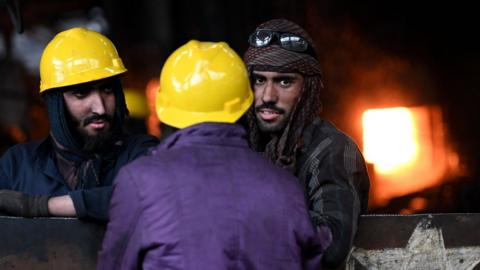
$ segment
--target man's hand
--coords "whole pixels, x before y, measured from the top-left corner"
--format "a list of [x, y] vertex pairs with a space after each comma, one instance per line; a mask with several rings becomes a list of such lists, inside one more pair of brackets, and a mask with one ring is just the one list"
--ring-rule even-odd
[[76, 217], [76, 211], [72, 200], [70, 196], [68, 195], [65, 195], [61, 196], [51, 197], [48, 202], [48, 210], [50, 214], [50, 215], [54, 216], [71, 217]]
[[40, 217], [49, 216], [48, 205], [49, 195], [30, 195], [20, 192], [8, 190], [0, 190], [0, 211], [10, 215], [16, 216], [27, 217]]

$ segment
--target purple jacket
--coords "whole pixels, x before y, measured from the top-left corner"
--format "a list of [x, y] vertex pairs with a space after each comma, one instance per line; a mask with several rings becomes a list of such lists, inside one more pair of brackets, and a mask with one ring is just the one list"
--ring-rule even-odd
[[99, 257], [98, 269], [259, 269], [320, 269], [322, 253], [331, 240], [330, 231], [323, 226], [317, 231], [309, 220], [304, 194], [297, 180], [288, 172], [276, 167], [248, 148], [244, 129], [237, 125], [218, 123], [203, 123], [177, 131], [160, 144], [150, 155], [139, 158], [122, 169], [116, 178], [110, 208], [110, 220]]

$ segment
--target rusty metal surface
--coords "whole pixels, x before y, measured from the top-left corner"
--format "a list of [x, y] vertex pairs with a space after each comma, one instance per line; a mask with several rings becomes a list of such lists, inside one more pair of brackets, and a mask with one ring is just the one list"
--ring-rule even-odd
[[[346, 264], [342, 269], [352, 270], [375, 269], [391, 270], [396, 269], [473, 269], [480, 270], [480, 214], [440, 214], [426, 215], [390, 215], [362, 216], [352, 252]], [[104, 225], [67, 218], [49, 218], [29, 219], [0, 216], [0, 269], [95, 269], [97, 254], [104, 232]]]
[[46, 218], [30, 219], [11, 217], [0, 217], [0, 269], [34, 269], [38, 270], [63, 269], [95, 269], [97, 254], [104, 232], [104, 225], [67, 218]]

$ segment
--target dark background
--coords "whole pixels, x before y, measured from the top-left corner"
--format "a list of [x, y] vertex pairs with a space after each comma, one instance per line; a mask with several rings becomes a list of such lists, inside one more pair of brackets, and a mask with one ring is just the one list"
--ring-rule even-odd
[[[247, 47], [247, 37], [259, 23], [274, 18], [287, 18], [304, 27], [313, 37], [324, 70], [323, 115], [349, 134], [361, 145], [360, 114], [366, 108], [390, 106], [409, 106], [434, 105], [441, 107], [449, 145], [460, 155], [460, 163], [466, 173], [447, 184], [420, 193], [430, 201], [425, 211], [473, 212], [480, 209], [477, 193], [480, 189], [478, 181], [480, 149], [478, 120], [480, 93], [480, 74], [477, 66], [480, 62], [479, 36], [480, 16], [473, 3], [465, 1], [448, 2], [418, 1], [390, 1], [300, 0], [296, 1], [276, 0], [267, 1], [257, 0], [234, 1], [214, 0], [192, 1], [181, 0], [91, 1], [68, 1], [58, 0], [28, 1], [20, 1], [26, 30], [38, 25], [53, 27], [56, 21], [73, 16], [87, 16], [93, 7], [101, 7], [109, 26], [108, 35], [116, 45], [129, 71], [124, 83], [129, 87], [143, 89], [151, 78], [158, 77], [165, 58], [176, 48], [192, 39], [228, 42], [241, 56]], [[26, 135], [17, 140], [44, 136], [48, 130], [42, 116], [42, 103], [38, 95], [38, 75], [25, 75], [21, 66], [7, 56], [1, 60], [0, 88], [23, 88], [26, 94], [11, 99], [23, 98], [27, 101], [29, 114], [27, 123], [20, 126]], [[14, 30], [4, 8], [0, 8], [1, 30], [7, 43]], [[398, 212], [412, 198], [420, 194], [395, 199], [390, 205], [377, 211]]]

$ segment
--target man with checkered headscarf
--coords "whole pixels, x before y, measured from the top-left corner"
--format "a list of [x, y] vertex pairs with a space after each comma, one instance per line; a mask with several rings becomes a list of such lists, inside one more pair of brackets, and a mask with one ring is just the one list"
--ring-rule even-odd
[[317, 58], [317, 52], [313, 41], [306, 31], [294, 23], [283, 19], [276, 19], [260, 24], [249, 37], [249, 47], [244, 56], [244, 60], [248, 67], [255, 96], [255, 102], [249, 112], [250, 144], [253, 149], [260, 152], [275, 164], [291, 171], [297, 176], [306, 191], [311, 218], [317, 226], [326, 225], [331, 231], [332, 241], [323, 258], [323, 266], [328, 267], [336, 267], [343, 263], [349, 252], [356, 232], [359, 215], [367, 210], [369, 179], [364, 160], [355, 142], [329, 122], [319, 117], [321, 107], [320, 92], [323, 88], [321, 68]]

